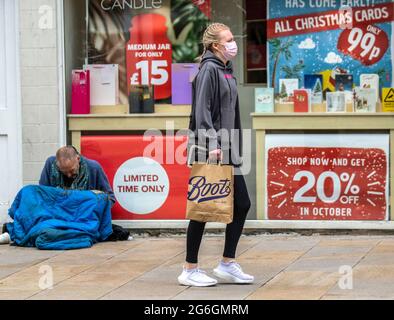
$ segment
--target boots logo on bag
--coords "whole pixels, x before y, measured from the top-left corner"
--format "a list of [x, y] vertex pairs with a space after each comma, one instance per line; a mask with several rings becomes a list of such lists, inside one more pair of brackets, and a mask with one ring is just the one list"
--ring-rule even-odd
[[198, 204], [199, 203], [218, 199], [225, 198], [230, 195], [231, 191], [231, 181], [228, 179], [219, 180], [219, 183], [207, 183], [205, 176], [193, 176], [189, 181], [189, 186], [192, 186], [190, 191], [188, 193], [188, 201], [196, 201], [196, 199]]

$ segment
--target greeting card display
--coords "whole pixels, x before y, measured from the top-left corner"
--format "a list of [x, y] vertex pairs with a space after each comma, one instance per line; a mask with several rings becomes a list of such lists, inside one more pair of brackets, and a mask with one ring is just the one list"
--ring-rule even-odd
[[273, 113], [274, 111], [274, 89], [272, 88], [255, 88], [255, 112], [259, 113]]
[[353, 79], [353, 75], [347, 74], [337, 74], [335, 77], [335, 85], [336, 91], [345, 92], [345, 103], [352, 103], [353, 97], [353, 86], [354, 84]]
[[346, 111], [346, 107], [345, 94], [344, 92], [327, 92], [326, 97], [326, 111], [329, 112], [344, 112]]
[[294, 102], [294, 90], [299, 89], [299, 80], [297, 79], [280, 79], [279, 82], [279, 89], [280, 87], [279, 94], [279, 98], [280, 103], [285, 103]]
[[371, 88], [375, 90], [376, 98], [376, 104], [379, 100], [379, 76], [376, 74], [361, 74], [360, 77], [360, 87], [363, 88]]
[[298, 90], [294, 90], [294, 112], [310, 112], [311, 110], [311, 90], [307, 89], [296, 89]]
[[312, 94], [311, 97], [311, 103], [316, 104], [321, 104], [323, 101], [323, 76], [319, 74], [320, 75], [314, 74], [306, 74], [304, 77], [304, 86], [306, 89], [310, 89]]
[[[321, 74], [323, 77], [322, 87], [323, 91], [323, 99], [327, 99], [324, 93], [337, 91], [335, 74], [348, 74], [353, 75], [355, 86], [362, 86], [359, 81], [362, 74], [379, 74], [380, 87], [392, 87], [394, 72], [393, 46], [394, 36], [393, 22], [394, 18], [394, 0], [362, 1], [333, 0], [305, 1], [287, 0], [267, 1], [267, 23], [266, 32], [268, 52], [270, 56], [267, 60], [267, 82], [276, 88], [276, 94], [280, 93], [279, 78], [297, 78], [305, 80], [304, 75]], [[322, 106], [314, 105], [314, 110], [318, 110]], [[347, 111], [351, 105], [351, 101], [347, 105]], [[305, 84], [305, 88], [314, 89]], [[354, 89], [350, 87], [345, 91]], [[254, 3], [259, 1], [250, 1]]]
[[374, 88], [363, 88], [357, 87], [354, 89], [353, 100], [353, 108], [354, 112], [376, 112], [376, 92]]

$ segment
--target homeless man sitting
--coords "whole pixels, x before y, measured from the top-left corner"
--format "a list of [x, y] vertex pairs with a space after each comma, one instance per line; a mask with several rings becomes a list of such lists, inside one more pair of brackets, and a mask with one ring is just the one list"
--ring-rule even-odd
[[[72, 146], [66, 146], [61, 148], [57, 151], [56, 156], [49, 157], [46, 162], [40, 178], [39, 185], [64, 189], [69, 190], [90, 190], [107, 194], [113, 206], [115, 202], [114, 193], [102, 168], [98, 162], [86, 158], [80, 155], [78, 151]], [[116, 225], [112, 225], [113, 231], [111, 235], [106, 240], [110, 241], [123, 240], [131, 240], [129, 232]], [[11, 239], [7, 227], [8, 223], [3, 226], [3, 233], [0, 237], [0, 244], [10, 243]]]
[[99, 163], [81, 156], [73, 146], [67, 146], [58, 150], [55, 158], [54, 156], [47, 159], [45, 166], [42, 172], [39, 184], [45, 186], [58, 187], [63, 189], [82, 190], [94, 190], [101, 191], [108, 194], [112, 202], [115, 203], [115, 199], [113, 191], [103, 170]]

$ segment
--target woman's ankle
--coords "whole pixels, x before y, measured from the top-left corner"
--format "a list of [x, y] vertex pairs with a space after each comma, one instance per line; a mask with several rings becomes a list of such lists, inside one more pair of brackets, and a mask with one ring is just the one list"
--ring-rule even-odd
[[222, 263], [227, 264], [231, 263], [232, 262], [236, 262], [236, 259], [235, 258], [231, 258], [223, 257], [221, 261]]
[[194, 269], [198, 267], [198, 264], [196, 263], [191, 263], [185, 262], [184, 267], [183, 265], [184, 269], [189, 270], [190, 270]]

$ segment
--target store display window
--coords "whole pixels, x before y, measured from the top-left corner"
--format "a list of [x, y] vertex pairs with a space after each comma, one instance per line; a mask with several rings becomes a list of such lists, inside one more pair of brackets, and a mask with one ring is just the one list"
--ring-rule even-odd
[[[172, 104], [173, 93], [172, 88], [177, 87], [185, 88], [186, 92], [183, 97], [175, 97], [176, 104], [190, 104], [191, 96], [191, 83], [196, 74], [195, 70], [196, 60], [202, 52], [201, 38], [206, 27], [210, 21], [211, 11], [211, 0], [197, 1], [171, 0], [130, 1], [108, 1], [88, 0], [88, 64], [119, 64], [119, 104], [135, 104], [129, 108], [132, 112], [145, 109], [137, 103], [144, 104], [145, 100], [153, 100], [157, 104]], [[141, 91], [140, 100], [134, 96]]]

